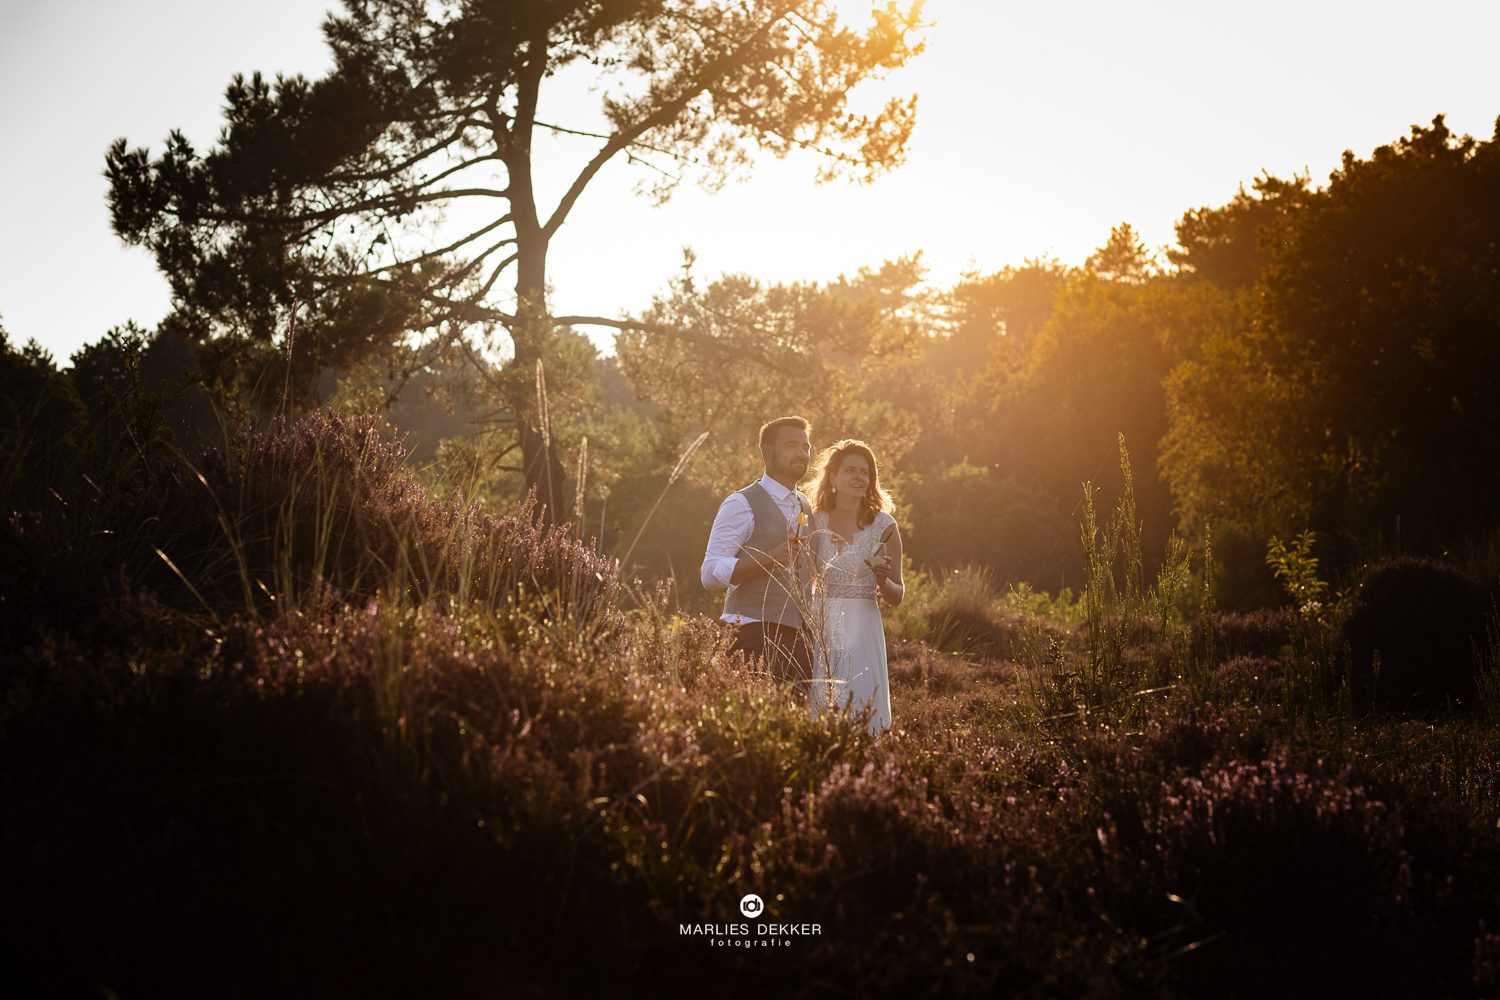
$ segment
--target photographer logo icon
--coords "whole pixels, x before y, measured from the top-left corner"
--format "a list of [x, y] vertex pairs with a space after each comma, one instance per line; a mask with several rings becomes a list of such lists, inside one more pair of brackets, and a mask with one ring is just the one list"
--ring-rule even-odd
[[740, 908], [741, 912], [745, 917], [750, 918], [756, 917], [762, 915], [764, 908], [763, 900], [757, 895], [752, 893], [744, 896], [740, 902]]

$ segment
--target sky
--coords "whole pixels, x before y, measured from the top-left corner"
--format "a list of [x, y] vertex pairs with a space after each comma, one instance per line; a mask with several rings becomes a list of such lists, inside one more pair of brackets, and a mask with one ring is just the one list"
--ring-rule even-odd
[[[815, 184], [815, 154], [760, 159], [749, 180], [712, 193], [686, 185], [662, 208], [633, 193], [642, 169], [615, 161], [597, 177], [554, 242], [548, 262], [554, 314], [620, 315], [647, 307], [694, 248], [699, 278], [740, 271], [767, 281], [828, 280], [920, 250], [931, 282], [944, 286], [972, 267], [987, 273], [1044, 253], [1078, 265], [1121, 222], [1130, 222], [1152, 248], [1174, 242], [1173, 224], [1188, 208], [1222, 204], [1263, 170], [1283, 176], [1306, 170], [1321, 185], [1347, 148], [1362, 157], [1443, 112], [1454, 131], [1489, 140], [1500, 111], [1500, 63], [1489, 50], [1500, 33], [1500, 3], [1432, 0], [1423, 4], [1313, 0], [1248, 3], [928, 1], [927, 51], [888, 79], [869, 84], [861, 101], [919, 93], [918, 122], [904, 167], [870, 185]], [[60, 360], [127, 319], [152, 328], [171, 308], [169, 289], [146, 250], [126, 246], [111, 232], [102, 172], [105, 149], [118, 136], [158, 152], [172, 128], [206, 150], [218, 134], [224, 89], [234, 73], [320, 75], [331, 65], [318, 28], [330, 4], [312, 0], [0, 0], [0, 321], [15, 342], [35, 338]], [[590, 127], [598, 100], [583, 77], [563, 75], [542, 106], [560, 124]], [[589, 152], [580, 139], [548, 138], [539, 149], [546, 191], [560, 192]], [[842, 9], [858, 17], [869, 5], [843, 0]], [[608, 350], [611, 333], [598, 329], [595, 341]]]

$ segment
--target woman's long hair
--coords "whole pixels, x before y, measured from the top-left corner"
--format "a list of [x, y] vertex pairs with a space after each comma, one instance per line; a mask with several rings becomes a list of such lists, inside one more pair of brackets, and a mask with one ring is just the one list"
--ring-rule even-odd
[[831, 511], [834, 505], [833, 478], [847, 457], [854, 453], [865, 458], [870, 470], [870, 478], [864, 497], [865, 504], [857, 513], [857, 525], [861, 528], [868, 526], [879, 512], [893, 510], [895, 505], [892, 496], [880, 486], [877, 461], [871, 448], [860, 440], [846, 439], [829, 446], [820, 454], [816, 481], [808, 488], [814, 512]]

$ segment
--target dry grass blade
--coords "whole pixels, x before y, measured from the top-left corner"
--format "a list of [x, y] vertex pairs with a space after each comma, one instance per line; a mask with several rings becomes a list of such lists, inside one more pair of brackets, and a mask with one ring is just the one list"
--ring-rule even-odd
[[198, 600], [208, 612], [213, 619], [216, 625], [221, 624], [217, 615], [198, 590], [187, 578], [171, 559], [159, 548], [154, 548], [156, 553]]
[[550, 431], [550, 423], [548, 411], [548, 398], [545, 383], [543, 360], [538, 359], [536, 366], [536, 380], [539, 428], [542, 434], [544, 447], [550, 451], [551, 444]]
[[643, 521], [625, 555], [620, 562], [626, 565], [642, 534], [654, 515], [667, 492], [682, 474], [691, 458], [706, 440], [711, 431], [703, 431], [684, 451], [669, 476], [668, 482]]
[[695, 453], [706, 440], [710, 433], [709, 431], [704, 431], [693, 441], [683, 453], [674, 467], [669, 477], [668, 486], [674, 484], [685, 469], [687, 464]]
[[581, 440], [576, 477], [575, 500], [573, 518], [578, 524], [579, 538], [583, 537], [585, 510], [584, 506], [588, 460], [588, 439], [585, 435]]
[[554, 477], [552, 471], [552, 442], [550, 428], [549, 404], [545, 381], [543, 360], [538, 359], [536, 366], [537, 412], [538, 425], [542, 438], [543, 448], [539, 458], [547, 489], [547, 505], [551, 518], [557, 515], [557, 503], [554, 490]]
[[243, 545], [237, 532], [232, 531], [222, 504], [201, 471], [189, 463], [185, 462], [186, 467], [202, 485], [214, 502], [217, 513], [217, 522], [235, 558], [240, 578], [247, 615], [254, 621], [258, 618]]

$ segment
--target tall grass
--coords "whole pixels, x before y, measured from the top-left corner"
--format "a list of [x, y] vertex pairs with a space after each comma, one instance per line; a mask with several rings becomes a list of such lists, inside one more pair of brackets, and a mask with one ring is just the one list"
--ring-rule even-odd
[[1081, 600], [1083, 613], [1080, 646], [1073, 656], [1060, 639], [1033, 625], [1024, 647], [1025, 718], [1039, 731], [1080, 723], [1138, 732], [1145, 724], [1152, 706], [1174, 690], [1201, 699], [1212, 696], [1214, 658], [1214, 616], [1211, 577], [1205, 577], [1198, 613], [1185, 621], [1176, 608], [1190, 572], [1188, 545], [1173, 532], [1155, 582], [1147, 583], [1140, 544], [1141, 526], [1136, 517], [1131, 466], [1122, 435], [1119, 445], [1125, 492], [1102, 530], [1097, 522], [1092, 484], [1085, 484], [1081, 530], [1087, 576]]
[[629, 559], [646, 528], [659, 508], [663, 499], [685, 470], [696, 452], [710, 435], [710, 431], [704, 431], [688, 445], [669, 474], [668, 479], [661, 493], [646, 515], [621, 560], [622, 564], [629, 565]]
[[1476, 683], [1480, 705], [1484, 714], [1493, 725], [1500, 725], [1500, 610], [1492, 600], [1490, 613], [1486, 618], [1486, 646], [1482, 649], [1474, 644], [1474, 656]]
[[988, 567], [965, 566], [940, 573], [940, 589], [936, 599], [925, 609], [928, 642], [941, 649], [957, 652], [973, 651], [990, 641], [998, 589], [991, 571]]
[[[16, 607], [34, 607], [43, 621], [55, 615], [59, 600], [102, 602], [120, 573], [178, 608], [251, 618], [379, 597], [413, 606], [436, 600], [505, 614], [517, 630], [563, 632], [584, 643], [604, 630], [616, 613], [619, 585], [612, 563], [571, 538], [567, 524], [539, 534], [539, 510], [528, 500], [507, 517], [495, 518], [478, 505], [431, 497], [409, 475], [399, 445], [381, 439], [376, 415], [348, 418], [326, 410], [294, 423], [278, 418], [267, 432], [240, 431], [221, 449], [211, 449], [191, 460], [175, 455], [156, 460], [142, 488], [77, 516], [69, 508], [26, 519], [8, 536], [20, 573], [0, 584]], [[32, 548], [52, 547], [63, 558], [48, 558]]]

